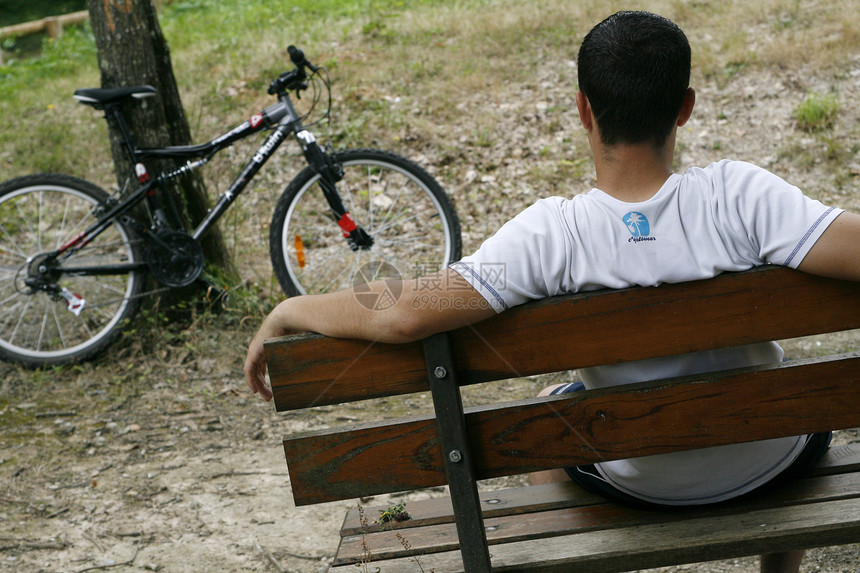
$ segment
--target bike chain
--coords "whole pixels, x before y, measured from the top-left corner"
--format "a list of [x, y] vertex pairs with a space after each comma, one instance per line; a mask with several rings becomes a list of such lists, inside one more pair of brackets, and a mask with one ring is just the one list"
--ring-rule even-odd
[[[108, 306], [123, 301], [137, 299], [169, 291], [174, 288], [165, 286], [160, 288], [155, 288], [151, 290], [142, 292], [131, 296], [118, 298], [94, 304], [87, 303], [87, 307], [98, 308]], [[135, 246], [143, 245], [145, 241], [139, 238], [129, 241]], [[140, 271], [145, 275], [149, 275], [148, 271]]]
[[135, 295], [115, 299], [106, 301], [96, 304], [87, 303], [86, 308], [98, 308], [108, 306], [123, 301], [136, 299], [172, 290], [172, 287], [163, 287], [161, 288], [142, 292]]

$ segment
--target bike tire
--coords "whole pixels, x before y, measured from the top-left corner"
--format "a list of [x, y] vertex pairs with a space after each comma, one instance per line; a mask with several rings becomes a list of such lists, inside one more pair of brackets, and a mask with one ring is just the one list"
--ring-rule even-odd
[[[57, 249], [96, 221], [93, 210], [108, 199], [108, 194], [93, 184], [73, 177], [55, 174], [43, 174], [16, 178], [0, 184], [0, 358], [30, 367], [45, 367], [72, 363], [92, 358], [101, 352], [116, 339], [127, 321], [137, 310], [144, 277], [135, 271], [119, 275], [79, 275], [59, 274], [55, 283], [87, 301], [78, 315], [70, 311], [71, 306], [62, 298], [24, 284], [29, 263], [36, 255]], [[89, 264], [96, 260], [105, 264], [135, 262], [140, 259], [133, 232], [118, 221], [112, 221], [109, 227], [90, 243], [64, 261], [62, 265]]]
[[270, 229], [270, 253], [275, 274], [286, 295], [314, 294], [342, 289], [376, 278], [415, 277], [440, 270], [461, 257], [460, 225], [453, 203], [436, 180], [416, 163], [393, 153], [372, 149], [357, 149], [334, 153], [333, 158], [343, 166], [344, 176], [337, 184], [338, 191], [353, 219], [373, 237], [374, 243], [370, 249], [352, 251], [335, 221], [318, 183], [320, 175], [310, 167], [306, 167], [290, 182], [277, 202]]

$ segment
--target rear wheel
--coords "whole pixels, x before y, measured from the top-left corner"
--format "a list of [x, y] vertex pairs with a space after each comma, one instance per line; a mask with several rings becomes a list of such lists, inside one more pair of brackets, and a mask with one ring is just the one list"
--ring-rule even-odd
[[139, 260], [131, 231], [115, 220], [90, 243], [66, 259], [55, 261], [46, 255], [68, 242], [97, 220], [92, 211], [109, 197], [106, 192], [85, 181], [64, 175], [34, 175], [14, 179], [0, 185], [0, 357], [34, 367], [64, 364], [91, 358], [114, 341], [127, 319], [136, 312], [143, 279], [140, 273], [74, 275], [62, 272], [61, 268], [133, 263]]
[[455, 210], [448, 196], [432, 176], [414, 162], [385, 151], [363, 149], [334, 153], [333, 158], [343, 166], [344, 176], [337, 184], [338, 192], [356, 224], [364, 229], [374, 241], [368, 249], [351, 250], [331, 212], [319, 184], [320, 175], [308, 166], [287, 186], [277, 204], [270, 229], [270, 252], [275, 273], [284, 292], [289, 295], [314, 294], [347, 288], [372, 276], [380, 268], [395, 270], [401, 277], [416, 276], [437, 271], [459, 258], [461, 253], [460, 225]]

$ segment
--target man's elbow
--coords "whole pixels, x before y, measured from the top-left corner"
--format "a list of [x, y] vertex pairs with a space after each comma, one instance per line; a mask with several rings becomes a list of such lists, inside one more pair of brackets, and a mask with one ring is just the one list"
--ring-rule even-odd
[[392, 343], [408, 343], [420, 340], [434, 333], [427, 323], [414, 313], [398, 313], [390, 318], [386, 323], [378, 341]]

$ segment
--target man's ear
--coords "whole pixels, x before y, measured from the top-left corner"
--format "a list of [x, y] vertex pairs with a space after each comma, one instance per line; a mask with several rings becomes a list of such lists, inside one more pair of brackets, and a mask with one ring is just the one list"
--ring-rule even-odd
[[684, 98], [677, 122], [677, 126], [682, 126], [690, 119], [695, 104], [696, 96], [695, 91], [692, 87], [688, 87], [685, 93]]
[[585, 95], [582, 91], [577, 91], [576, 96], [576, 102], [581, 122], [584, 128], [589, 132], [591, 132], [594, 126], [594, 116], [591, 108], [590, 103]]

